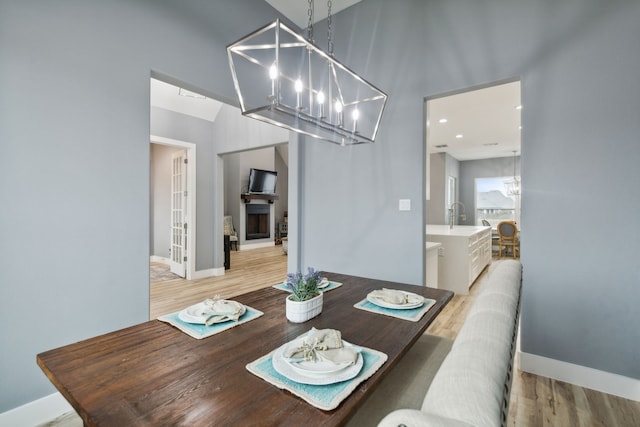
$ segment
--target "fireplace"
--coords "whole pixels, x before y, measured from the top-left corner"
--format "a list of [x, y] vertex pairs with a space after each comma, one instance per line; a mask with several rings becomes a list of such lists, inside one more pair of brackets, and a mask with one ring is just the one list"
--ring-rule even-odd
[[245, 205], [246, 211], [246, 240], [270, 238], [270, 204], [254, 204], [250, 203]]

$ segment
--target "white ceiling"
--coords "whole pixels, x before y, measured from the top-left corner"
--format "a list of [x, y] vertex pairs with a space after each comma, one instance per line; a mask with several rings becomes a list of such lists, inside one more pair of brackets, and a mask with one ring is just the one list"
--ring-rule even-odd
[[[264, 0], [269, 4], [301, 28], [307, 28], [309, 19], [308, 14], [309, 4], [307, 0]], [[314, 2], [314, 23], [327, 18], [328, 12], [327, 1]], [[362, 0], [332, 0], [332, 15], [336, 14], [341, 11], [361, 1]]]
[[[520, 81], [514, 82], [430, 100], [427, 103], [427, 143], [431, 153], [446, 152], [458, 160], [466, 160], [513, 156], [513, 150], [520, 154], [521, 138], [521, 110], [515, 108], [521, 105], [520, 96]], [[447, 123], [440, 123], [440, 119], [446, 119]], [[462, 134], [462, 138], [455, 137]]]
[[222, 105], [221, 103], [212, 99], [184, 90], [165, 82], [151, 78], [150, 83], [150, 102], [151, 106], [155, 106], [176, 112], [196, 117], [213, 122], [215, 119]]

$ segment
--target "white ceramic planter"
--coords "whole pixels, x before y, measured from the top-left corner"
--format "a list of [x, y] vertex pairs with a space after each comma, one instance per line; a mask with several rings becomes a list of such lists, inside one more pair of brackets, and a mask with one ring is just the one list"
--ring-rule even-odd
[[309, 300], [300, 302], [291, 300], [289, 295], [286, 299], [286, 316], [289, 321], [296, 323], [302, 323], [315, 317], [322, 312], [323, 298], [323, 294], [321, 291], [320, 295]]

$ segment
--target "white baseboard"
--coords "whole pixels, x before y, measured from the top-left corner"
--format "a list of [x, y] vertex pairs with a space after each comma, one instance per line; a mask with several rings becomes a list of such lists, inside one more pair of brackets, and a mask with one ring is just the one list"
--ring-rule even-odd
[[192, 276], [192, 280], [201, 279], [214, 276], [221, 276], [225, 274], [225, 270], [223, 266], [219, 268], [215, 268], [195, 271]]
[[640, 380], [561, 361], [523, 352], [519, 352], [520, 370], [530, 373], [562, 381], [583, 387], [632, 400], [640, 401]]
[[68, 412], [73, 411], [71, 406], [60, 393], [57, 392], [0, 414], [0, 425], [10, 427], [36, 426], [56, 418]]
[[238, 247], [240, 251], [246, 250], [249, 250], [275, 246], [275, 241], [267, 241], [269, 242], [255, 243], [244, 243]]
[[[213, 268], [204, 270], [194, 271], [191, 276], [191, 280], [201, 279], [214, 276], [220, 276], [224, 275], [224, 268]], [[156, 262], [164, 264], [168, 266], [170, 265], [171, 261], [170, 259], [159, 256], [153, 255], [149, 257], [151, 262]]]

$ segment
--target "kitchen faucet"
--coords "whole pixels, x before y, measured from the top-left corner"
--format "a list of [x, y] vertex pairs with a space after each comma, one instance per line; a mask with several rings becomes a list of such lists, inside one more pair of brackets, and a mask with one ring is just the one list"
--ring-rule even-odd
[[461, 202], [457, 201], [452, 203], [449, 209], [449, 225], [450, 229], [452, 229], [454, 225], [455, 219], [455, 206], [459, 204], [462, 208], [462, 212], [460, 215], [461, 219], [464, 221], [466, 220], [465, 205]]

